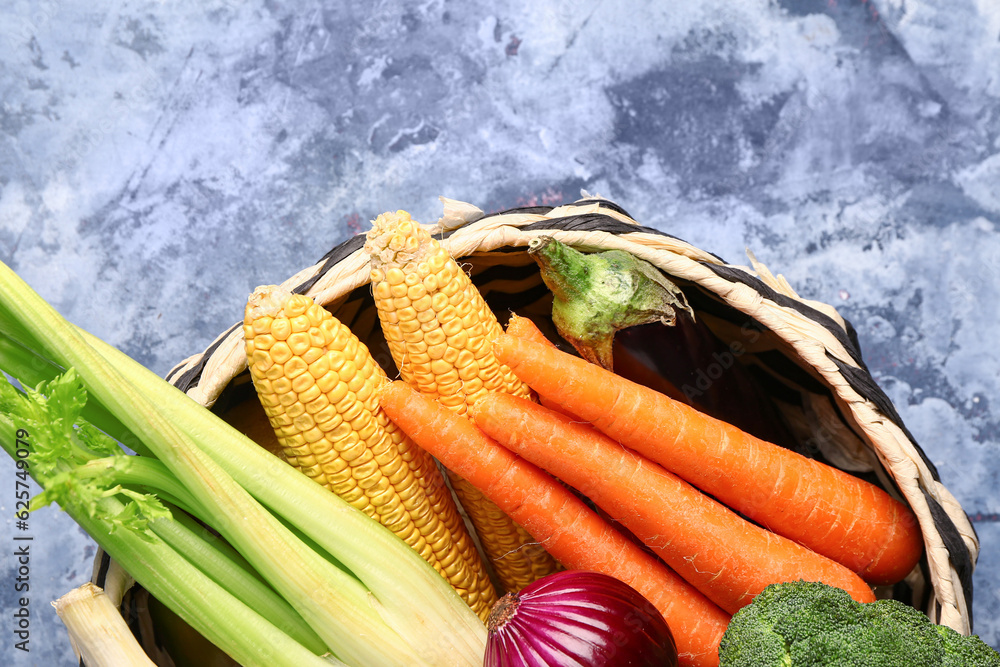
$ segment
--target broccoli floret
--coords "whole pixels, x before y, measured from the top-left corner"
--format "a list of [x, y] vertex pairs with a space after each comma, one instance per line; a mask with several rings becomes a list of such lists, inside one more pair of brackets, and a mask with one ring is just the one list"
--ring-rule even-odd
[[946, 649], [941, 667], [964, 667], [969, 665], [976, 666], [1000, 666], [1000, 655], [976, 635], [965, 636], [948, 627], [942, 626], [934, 626], [944, 642]]
[[720, 667], [959, 667], [1000, 667], [1000, 655], [975, 636], [966, 637], [950, 629], [932, 624], [925, 614], [897, 600], [882, 600], [866, 604], [857, 603], [843, 590], [820, 583], [799, 581], [770, 585], [749, 604], [734, 615], [720, 645]]

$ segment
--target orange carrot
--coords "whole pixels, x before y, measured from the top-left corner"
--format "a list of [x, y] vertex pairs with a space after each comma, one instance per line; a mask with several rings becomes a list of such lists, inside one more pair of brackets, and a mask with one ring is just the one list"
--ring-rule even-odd
[[480, 429], [493, 439], [582, 492], [639, 537], [673, 569], [727, 612], [734, 613], [770, 584], [796, 580], [819, 581], [844, 589], [858, 602], [874, 602], [872, 590], [855, 572], [794, 542], [752, 524], [655, 463], [611, 440], [588, 424], [572, 420], [535, 403], [496, 393], [484, 396], [472, 407], [473, 418]]
[[723, 503], [773, 531], [847, 566], [873, 585], [898, 582], [912, 570], [924, 550], [918, 522], [909, 508], [876, 486], [837, 469], [762, 440], [592, 364], [568, 354], [510, 336], [502, 336], [494, 342], [495, 355], [534, 390], [587, 421], [614, 440], [646, 456]]
[[[512, 313], [511, 314], [506, 327], [506, 334], [514, 336], [546, 345], [554, 349], [559, 349], [557, 345], [548, 338], [544, 334], [531, 319]], [[557, 403], [547, 398], [538, 396], [536, 397], [541, 404], [549, 408], [570, 416], [574, 416]]]
[[683, 664], [701, 667], [718, 665], [718, 645], [729, 621], [728, 615], [662, 563], [625, 538], [548, 474], [489, 439], [470, 420], [457, 415], [399, 381], [385, 386], [378, 399], [388, 416], [416, 443], [472, 484], [523, 527], [555, 558], [568, 568], [601, 572], [620, 579], [640, 592], [663, 614], [675, 637]]
[[520, 338], [534, 341], [554, 348], [557, 347], [538, 327], [530, 318], [511, 313], [506, 326], [506, 333]]
[[[633, 381], [658, 391], [676, 400], [689, 404], [691, 403], [680, 390], [635, 355], [630, 349], [614, 342], [614, 372]], [[507, 324], [506, 333], [520, 338], [537, 342], [559, 349], [529, 318], [512, 313]], [[540, 402], [547, 407], [566, 413], [553, 401], [540, 396]]]

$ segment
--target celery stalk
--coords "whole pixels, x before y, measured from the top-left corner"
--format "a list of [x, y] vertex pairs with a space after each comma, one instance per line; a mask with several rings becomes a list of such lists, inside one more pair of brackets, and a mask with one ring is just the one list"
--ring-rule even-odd
[[[173, 609], [196, 630], [244, 666], [276, 667], [325, 666], [326, 662], [286, 635], [255, 611], [239, 601], [160, 539], [144, 537], [126, 530], [112, 531], [112, 526], [79, 510], [73, 503], [68, 502], [62, 507], [111, 557], [121, 563], [130, 574], [155, 596]], [[17, 428], [5, 415], [0, 415], [0, 445], [14, 458]], [[108, 514], [119, 514], [123, 508], [117, 499], [109, 497], [100, 501]]]
[[176, 518], [172, 520], [156, 520], [151, 525], [152, 531], [196, 567], [245, 604], [261, 613], [280, 630], [312, 652], [318, 654], [326, 652], [326, 646], [322, 640], [291, 606], [262, 580], [247, 570], [240, 556], [217, 538], [199, 537], [199, 532], [204, 532], [205, 528], [197, 528]]
[[[152, 491], [163, 500], [182, 509], [203, 521], [207, 521], [207, 514], [156, 458], [132, 456], [125, 459], [117, 457], [113, 460], [94, 459], [77, 470], [80, 475], [86, 475], [88, 467], [96, 473], [113, 464], [115, 482], [140, 491]], [[62, 372], [61, 368], [48, 362], [33, 351], [0, 334], [0, 367], [24, 384], [31, 386], [50, 381]], [[210, 558], [202, 561], [185, 552], [186, 557], [217, 581], [227, 577], [250, 575], [259, 582], [266, 583], [238, 553], [222, 540], [209, 535], [183, 512], [175, 514], [175, 518], [192, 531], [201, 531], [204, 536], [199, 545], [188, 542], [195, 548], [212, 548], [233, 562], [239, 562], [242, 570], [234, 575], [225, 562]], [[316, 635], [291, 608], [278, 610], [273, 607], [279, 603], [287, 607], [287, 603], [275, 593], [270, 600], [253, 599], [237, 594], [241, 600], [257, 610], [270, 609], [269, 616], [273, 621], [275, 614], [285, 618], [288, 624], [302, 623], [305, 629], [300, 629], [301, 634], [297, 635], [280, 623], [276, 623], [299, 641], [319, 652], [315, 644], [310, 643]], [[81, 412], [81, 417], [88, 420], [95, 415], [100, 419], [105, 433], [127, 433], [126, 429], [96, 401], [88, 401]], [[286, 524], [298, 537], [341, 569], [346, 569], [311, 540], [292, 526]], [[240, 585], [228, 579], [227, 590], [238, 591], [253, 587], [253, 583]], [[159, 530], [161, 523], [156, 523], [153, 528], [169, 542], [168, 535]], [[210, 563], [217, 566], [211, 569], [205, 566]]]
[[77, 654], [89, 667], [156, 667], [139, 645], [122, 616], [103, 590], [89, 582], [51, 603], [70, 634], [72, 644]]
[[[252, 609], [262, 613], [281, 630], [316, 654], [325, 653], [327, 649], [323, 641], [281, 596], [277, 594], [237, 551], [180, 510], [172, 510], [173, 518], [156, 520], [150, 523], [150, 530], [186, 559]], [[112, 479], [116, 483], [153, 489], [157, 496], [166, 500], [172, 496], [183, 499], [189, 510], [199, 507], [183, 487], [179, 485], [159, 461], [132, 456], [110, 459], [95, 459], [77, 469], [82, 476], [87, 474], [87, 468], [101, 469], [114, 464]], [[204, 509], [192, 512], [198, 517], [204, 517]]]
[[[158, 461], [150, 455], [139, 457], [130, 457], [127, 465], [117, 464], [115, 470], [116, 479], [121, 483], [133, 487], [139, 485], [155, 489], [156, 495], [177, 506], [203, 521], [208, 520], [204, 509], [196, 506], [194, 499]], [[34, 387], [43, 382], [51, 381], [62, 373], [64, 369], [46, 360], [34, 351], [0, 333], [0, 367], [24, 385]], [[123, 434], [114, 438], [120, 441], [124, 438], [133, 442], [138, 440], [95, 400], [89, 400], [80, 412], [80, 417], [109, 434]], [[292, 525], [285, 523], [301, 540], [306, 541], [313, 550], [322, 549]], [[106, 346], [106, 344], [82, 330], [78, 332], [93, 344]], [[323, 550], [323, 556], [345, 571], [345, 567]], [[0, 307], [0, 326], [9, 323]], [[86, 467], [101, 465], [92, 461]]]
[[[295, 609], [342, 659], [359, 665], [480, 664], [486, 637], [483, 626], [442, 577], [395, 535], [264, 451], [208, 411], [122, 353], [88, 335], [77, 331], [4, 265], [0, 266], [0, 317], [16, 323], [15, 335], [22, 343], [43, 353], [59, 366], [76, 369], [92, 397], [151, 450], [206, 511], [212, 524]], [[344, 565], [358, 578], [345, 573], [304, 544], [253, 496]]]
[[[292, 608], [288, 603], [270, 588], [238, 553], [183, 512], [175, 510], [172, 519], [151, 521], [150, 529], [193, 564], [223, 586], [251, 608], [263, 613], [280, 629], [318, 655], [327, 651], [326, 645]], [[112, 487], [120, 485], [135, 489], [153, 489], [158, 498], [180, 504], [196, 516], [205, 518], [205, 511], [159, 461], [145, 457], [120, 455], [93, 459], [75, 468], [74, 473], [78, 479], [107, 478], [106, 483]], [[13, 422], [7, 424], [9, 432]]]
[[[58, 365], [75, 368], [91, 395], [118, 418], [126, 428], [138, 436], [207, 510], [212, 524], [291, 604], [341, 658], [360, 664], [412, 665], [412, 654], [403, 640], [381, 621], [364, 587], [309, 549], [230, 477], [144, 395], [129, 383], [77, 333], [75, 329], [5, 265], [0, 272], [0, 293], [6, 294], [5, 307]], [[378, 642], [365, 637], [372, 628], [378, 628]]]

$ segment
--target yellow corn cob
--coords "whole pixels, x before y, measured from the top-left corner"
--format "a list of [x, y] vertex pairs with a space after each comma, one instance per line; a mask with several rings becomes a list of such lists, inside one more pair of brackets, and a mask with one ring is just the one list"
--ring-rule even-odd
[[295, 295], [275, 286], [258, 287], [248, 300], [244, 320], [246, 350], [251, 376], [286, 461], [393, 531], [442, 574], [480, 617], [485, 617], [496, 600], [495, 591], [483, 589], [479, 582], [486, 578], [485, 568], [448, 492], [442, 475], [429, 455], [411, 442], [386, 416], [377, 403], [377, 389], [390, 381], [363, 343], [341, 322], [307, 296]]
[[[489, 391], [502, 391], [524, 397], [530, 396], [530, 389], [493, 357], [491, 344], [503, 329], [468, 275], [436, 240], [404, 211], [379, 215], [368, 234], [365, 247], [372, 260], [371, 283], [382, 329], [403, 380], [464, 416], [469, 406]], [[522, 529], [467, 481], [451, 474], [452, 487], [469, 516], [503, 589], [515, 591], [558, 568], [554, 560]]]

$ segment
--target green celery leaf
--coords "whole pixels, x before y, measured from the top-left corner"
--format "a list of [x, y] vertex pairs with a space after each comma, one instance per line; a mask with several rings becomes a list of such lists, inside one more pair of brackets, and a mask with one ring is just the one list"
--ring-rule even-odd
[[123, 512], [106, 518], [111, 525], [111, 535], [120, 530], [126, 530], [134, 533], [143, 539], [149, 541], [157, 539], [148, 525], [158, 519], [173, 519], [172, 514], [157, 497], [119, 487], [112, 490], [129, 498], [129, 501], [125, 503]]
[[98, 518], [98, 507], [101, 500], [106, 497], [109, 479], [113, 471], [109, 468], [107, 473], [96, 475], [90, 474], [83, 476], [75, 469], [61, 471], [40, 481], [44, 490], [31, 499], [30, 508], [33, 512], [54, 503], [68, 510], [72, 509], [94, 519]]
[[24, 392], [17, 390], [4, 376], [0, 385], [0, 410], [15, 427], [27, 431], [32, 447], [29, 459], [33, 476], [40, 481], [76, 464], [94, 458], [92, 454], [80, 450], [76, 443], [74, 425], [86, 400], [86, 392], [77, 374], [71, 369], [49, 382], [40, 383], [36, 388], [26, 388]]
[[[156, 497], [121, 487], [116, 481], [116, 470], [130, 466], [130, 457], [125, 455], [115, 440], [80, 418], [80, 413], [87, 400], [87, 393], [80, 379], [72, 368], [51, 381], [20, 391], [0, 374], [0, 410], [11, 424], [30, 433], [27, 439], [31, 444], [29, 462], [32, 473], [44, 490], [30, 501], [32, 511], [55, 503], [66, 509], [70, 508], [87, 516], [108, 523], [111, 532], [127, 529], [147, 540], [154, 539], [148, 523], [160, 518], [170, 518], [171, 514]], [[117, 504], [101, 503], [103, 499], [117, 495], [122, 502]]]
[[34, 389], [27, 389], [27, 395], [41, 405], [48, 420], [55, 423], [62, 430], [66, 430], [78, 420], [81, 411], [87, 400], [87, 394], [82, 382], [74, 369], [70, 369], [50, 381], [41, 383]]
[[100, 458], [111, 457], [119, 457], [124, 454], [119, 442], [88, 422], [80, 420], [76, 425], [75, 435], [79, 445]]
[[[114, 482], [117, 468], [129, 465], [129, 457], [124, 454], [108, 459], [95, 460], [90, 465], [77, 467], [57, 474], [45, 481], [43, 491], [31, 500], [31, 510], [35, 511], [50, 504], [55, 503], [66, 509], [70, 508], [91, 518], [103, 522], [108, 526], [110, 535], [122, 529], [134, 533], [146, 541], [155, 539], [149, 525], [153, 521], [163, 518], [172, 518], [172, 514], [157, 497], [122, 487]], [[101, 502], [104, 498], [116, 496], [123, 502], [111, 506], [119, 508], [113, 511], [108, 510], [109, 505]]]

